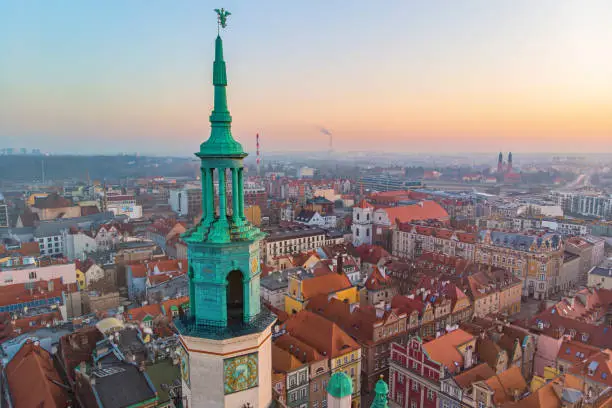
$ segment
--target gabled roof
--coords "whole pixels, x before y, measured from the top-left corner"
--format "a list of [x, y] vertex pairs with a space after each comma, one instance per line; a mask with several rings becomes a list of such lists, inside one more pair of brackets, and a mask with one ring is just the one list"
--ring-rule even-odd
[[458, 372], [459, 367], [463, 367], [464, 363], [463, 355], [458, 351], [458, 347], [474, 340], [474, 336], [460, 329], [457, 329], [424, 344], [423, 348], [431, 359], [443, 365], [452, 373]]
[[311, 345], [290, 334], [283, 334], [274, 341], [274, 344], [279, 347], [288, 352], [302, 362], [310, 362], [319, 361], [327, 358]]
[[493, 369], [497, 369], [498, 360], [500, 356], [500, 353], [506, 353], [501, 347], [492, 340], [488, 338], [478, 338], [477, 340], [476, 349], [479, 355], [480, 359], [489, 365]]
[[291, 372], [298, 369], [304, 365], [304, 364], [293, 355], [287, 351], [281, 348], [275, 344], [272, 344], [272, 367], [275, 372], [279, 372], [286, 373]]
[[495, 375], [495, 371], [486, 363], [482, 363], [469, 369], [453, 377], [455, 381], [459, 387], [465, 390], [472, 386], [473, 382], [486, 380]]
[[494, 392], [493, 399], [496, 405], [501, 405], [509, 402], [514, 401], [514, 393], [518, 391], [518, 395], [522, 395], [528, 388], [527, 384], [521, 373], [520, 367], [513, 366], [497, 375], [494, 375], [484, 382], [488, 388]]
[[28, 339], [6, 367], [6, 375], [14, 408], [48, 407], [53, 408], [63, 408], [68, 406], [70, 399], [68, 391], [59, 384], [65, 383], [55, 367], [51, 356], [48, 352]]
[[390, 222], [395, 223], [397, 219], [400, 222], [410, 222], [420, 220], [438, 219], [445, 220], [449, 218], [449, 215], [441, 205], [434, 201], [422, 201], [417, 204], [405, 206], [390, 207], [377, 210], [377, 211], [381, 210], [385, 211]]
[[366, 281], [365, 285], [366, 289], [371, 291], [375, 291], [387, 288], [393, 285], [392, 277], [385, 273], [384, 269], [375, 266], [372, 272]]
[[382, 260], [391, 256], [385, 249], [377, 245], [363, 244], [357, 247], [351, 247], [354, 254], [361, 258], [362, 263], [378, 264]]
[[319, 353], [329, 357], [334, 358], [359, 349], [361, 347], [352, 338], [337, 325], [323, 317], [309, 311], [303, 310], [290, 318], [286, 323], [286, 328], [288, 333], [307, 344], [315, 348]]
[[72, 202], [69, 200], [61, 196], [56, 193], [54, 193], [44, 197], [36, 197], [33, 207], [40, 209], [55, 209], [68, 207], [72, 207]]
[[594, 354], [593, 354], [579, 363], [574, 364], [569, 370], [569, 372], [578, 376], [585, 376], [588, 380], [602, 384], [608, 387], [612, 387], [612, 350], [606, 349]]
[[317, 295], [334, 293], [352, 287], [351, 283], [347, 276], [343, 274], [331, 273], [312, 277], [313, 278], [306, 279], [302, 281], [302, 295], [304, 299], [309, 299]]
[[311, 299], [307, 306], [307, 309], [316, 313], [337, 324], [353, 338], [362, 343], [370, 344], [374, 343], [374, 328], [393, 322], [400, 318], [405, 318], [406, 314], [397, 309], [386, 309], [376, 308], [372, 306], [361, 306], [351, 305], [336, 298], [327, 299], [327, 296], [321, 295]]
[[150, 316], [152, 319], [162, 314], [162, 309], [160, 304], [152, 304], [146, 305], [141, 307], [129, 309], [126, 313], [129, 320], [142, 322], [145, 317]]

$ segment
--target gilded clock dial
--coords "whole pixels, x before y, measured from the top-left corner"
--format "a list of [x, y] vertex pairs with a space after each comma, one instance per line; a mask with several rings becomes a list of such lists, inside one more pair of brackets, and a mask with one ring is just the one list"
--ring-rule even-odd
[[253, 353], [224, 360], [224, 374], [225, 394], [229, 394], [241, 391], [255, 387], [258, 385], [258, 357], [257, 353]]
[[180, 349], [181, 375], [183, 381], [188, 385], [186, 386], [190, 387], [190, 375], [189, 360], [189, 356], [185, 349], [182, 346]]

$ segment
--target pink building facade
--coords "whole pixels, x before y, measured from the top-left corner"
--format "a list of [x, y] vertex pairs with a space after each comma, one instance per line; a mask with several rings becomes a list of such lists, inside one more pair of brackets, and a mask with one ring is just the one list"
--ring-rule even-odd
[[61, 278], [63, 284], [71, 284], [76, 283], [76, 268], [74, 263], [66, 263], [39, 267], [35, 265], [26, 265], [15, 267], [10, 267], [2, 268], [0, 272], [0, 286], [4, 286], [14, 284], [22, 284], [42, 280], [49, 281], [54, 279]]

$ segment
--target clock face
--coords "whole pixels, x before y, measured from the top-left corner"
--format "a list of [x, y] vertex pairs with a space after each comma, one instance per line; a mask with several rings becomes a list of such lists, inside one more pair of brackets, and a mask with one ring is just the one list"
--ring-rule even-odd
[[253, 353], [248, 355], [238, 356], [224, 360], [224, 386], [226, 395], [256, 387], [258, 384], [258, 353]]
[[186, 385], [190, 388], [190, 375], [189, 360], [189, 356], [186, 350], [181, 345], [180, 350], [181, 373], [182, 380], [184, 381]]
[[251, 262], [251, 271], [253, 274], [257, 272], [258, 265], [258, 261], [257, 258], [253, 258]]

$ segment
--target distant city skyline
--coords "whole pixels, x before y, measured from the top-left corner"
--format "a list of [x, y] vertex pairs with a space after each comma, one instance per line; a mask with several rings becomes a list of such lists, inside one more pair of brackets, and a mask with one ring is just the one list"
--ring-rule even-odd
[[576, 1], [485, 0], [409, 2], [328, 2], [288, 3], [275, 1], [214, 3], [194, 1], [171, 3], [161, 1], [53, 2], [6, 1], [0, 18], [0, 148], [37, 148], [47, 152], [96, 153], [137, 152], [144, 154], [188, 156], [209, 135], [208, 118], [212, 104], [211, 64], [216, 26], [213, 8], [224, 7], [232, 12], [224, 37], [229, 85], [229, 107], [233, 117], [233, 135], [254, 155], [256, 133], [260, 134], [262, 152], [327, 150], [329, 138], [321, 128], [332, 131], [335, 151], [448, 152], [612, 152], [612, 55], [608, 50], [612, 40], [612, 2], [602, 0]]

